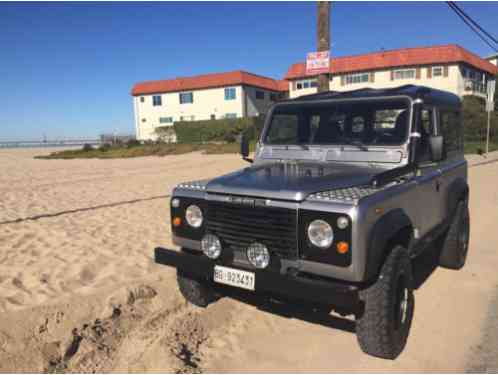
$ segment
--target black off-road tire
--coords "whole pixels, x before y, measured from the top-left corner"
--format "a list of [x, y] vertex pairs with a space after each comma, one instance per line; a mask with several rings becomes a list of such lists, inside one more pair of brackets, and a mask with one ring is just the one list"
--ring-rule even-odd
[[461, 269], [465, 264], [467, 256], [469, 243], [470, 231], [470, 221], [467, 201], [463, 200], [458, 203], [453, 219], [444, 239], [439, 259], [439, 265], [445, 268], [457, 270]]
[[215, 302], [217, 298], [216, 294], [212, 288], [207, 280], [202, 280], [191, 275], [187, 272], [179, 270], [177, 270], [177, 278], [179, 289], [181, 293], [187, 301], [199, 307], [207, 307], [210, 303]]
[[383, 266], [378, 279], [374, 284], [360, 293], [360, 297], [364, 303], [364, 308], [362, 316], [357, 318], [356, 327], [357, 339], [362, 350], [369, 355], [386, 359], [395, 359], [403, 350], [406, 344], [410, 329], [414, 310], [414, 302], [412, 272], [410, 259], [407, 250], [401, 246], [397, 245], [392, 249]]

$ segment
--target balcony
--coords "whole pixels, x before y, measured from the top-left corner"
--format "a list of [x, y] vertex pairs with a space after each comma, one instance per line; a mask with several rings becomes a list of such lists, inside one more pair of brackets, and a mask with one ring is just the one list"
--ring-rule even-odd
[[477, 94], [486, 95], [487, 93], [486, 84], [485, 84], [480, 81], [473, 80], [469, 79], [465, 79], [464, 82], [464, 89], [466, 93], [470, 93]]

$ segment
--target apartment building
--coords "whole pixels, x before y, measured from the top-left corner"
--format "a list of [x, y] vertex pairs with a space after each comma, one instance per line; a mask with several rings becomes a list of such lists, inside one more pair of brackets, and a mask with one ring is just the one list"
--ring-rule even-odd
[[496, 66], [498, 66], [498, 54], [496, 54], [486, 57], [486, 61], [487, 59], [488, 61]]
[[155, 128], [165, 126], [172, 126], [174, 122], [229, 118], [235, 118], [256, 116], [266, 111], [270, 105], [284, 96], [289, 83], [242, 71], [233, 71], [224, 73], [210, 74], [167, 80], [152, 81], [137, 83], [132, 90], [135, 118], [136, 136], [138, 140], [156, 140]]
[[[486, 81], [498, 74], [498, 69], [496, 65], [496, 56], [490, 57], [489, 61], [480, 57], [457, 45], [447, 45], [417, 48], [409, 48], [371, 53], [362, 55], [333, 58], [330, 62], [330, 91], [348, 91], [367, 87], [374, 88], [388, 88], [408, 84], [423, 85], [451, 92], [460, 96], [469, 95], [486, 96]], [[305, 63], [297, 63], [290, 67], [285, 77], [290, 83], [289, 88], [289, 97], [293, 98], [317, 92], [317, 85], [316, 76], [310, 76], [306, 74]]]

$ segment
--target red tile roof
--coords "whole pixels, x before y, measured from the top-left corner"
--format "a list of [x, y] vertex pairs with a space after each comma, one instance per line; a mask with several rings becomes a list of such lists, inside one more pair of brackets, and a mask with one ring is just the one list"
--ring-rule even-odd
[[[131, 93], [134, 96], [146, 94], [173, 92], [230, 86], [239, 85], [245, 85], [252, 86], [276, 92], [282, 91], [283, 87], [282, 82], [266, 77], [257, 75], [243, 71], [234, 71], [232, 72], [209, 74], [165, 80], [150, 81], [142, 82], [135, 84]], [[288, 91], [288, 84], [285, 90]]]
[[[377, 52], [361, 55], [332, 58], [330, 65], [330, 73], [334, 74], [385, 69], [395, 67], [424, 65], [443, 64], [462, 62], [494, 75], [498, 74], [498, 69], [496, 66], [463, 48], [457, 45], [445, 45], [443, 46], [409, 48]], [[305, 63], [292, 64], [285, 77], [287, 80], [306, 77]]]
[[277, 81], [278, 86], [279, 90], [279, 91], [284, 92], [289, 91], [289, 82], [286, 80], [281, 80]]

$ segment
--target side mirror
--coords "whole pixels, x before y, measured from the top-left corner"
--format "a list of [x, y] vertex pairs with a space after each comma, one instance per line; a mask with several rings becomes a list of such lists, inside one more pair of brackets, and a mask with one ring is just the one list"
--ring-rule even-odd
[[252, 160], [248, 158], [249, 154], [249, 140], [245, 134], [243, 133], [242, 132], [240, 139], [240, 153], [243, 159], [249, 162], [252, 162]]
[[431, 158], [433, 162], [436, 162], [442, 160], [443, 156], [443, 136], [432, 136], [430, 137], [429, 138], [430, 146]]

